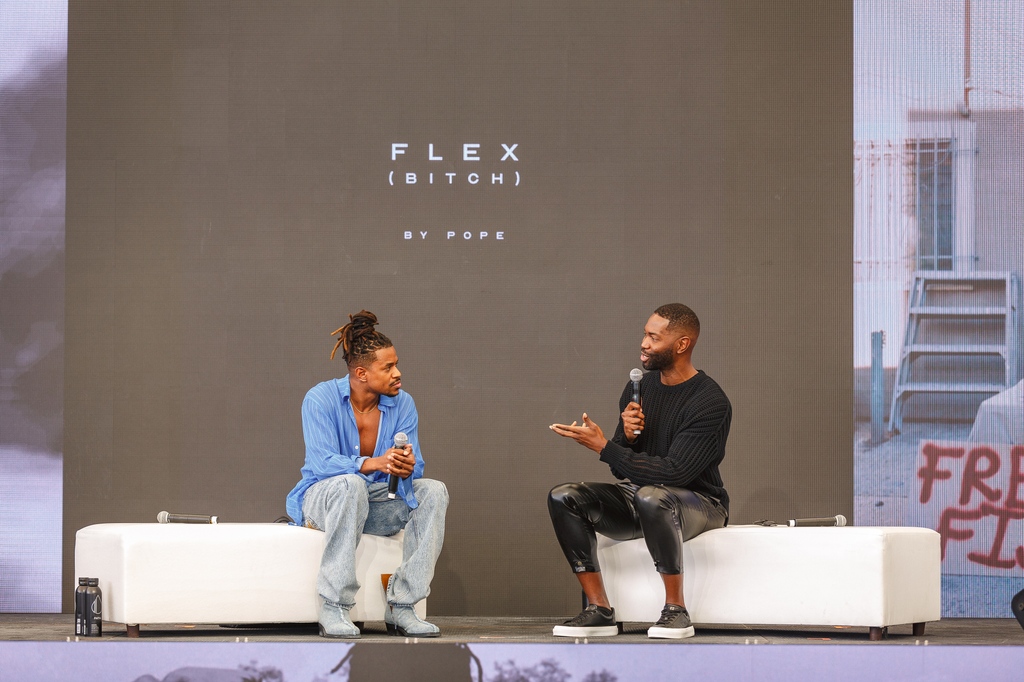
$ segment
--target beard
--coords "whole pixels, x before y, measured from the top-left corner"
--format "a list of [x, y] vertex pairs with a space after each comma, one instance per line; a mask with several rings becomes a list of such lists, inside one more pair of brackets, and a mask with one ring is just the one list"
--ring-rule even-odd
[[667, 349], [657, 353], [651, 353], [646, 361], [642, 362], [643, 369], [650, 371], [659, 371], [672, 366], [673, 354], [671, 349]]

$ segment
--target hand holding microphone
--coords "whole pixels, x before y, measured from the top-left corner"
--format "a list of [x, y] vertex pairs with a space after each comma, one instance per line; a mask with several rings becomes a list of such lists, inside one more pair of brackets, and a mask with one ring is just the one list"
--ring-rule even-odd
[[[396, 456], [389, 456], [390, 460], [388, 466], [389, 473], [388, 484], [388, 499], [396, 499], [399, 482], [406, 467], [400, 467], [393, 461]], [[412, 453], [406, 451], [409, 441], [407, 434], [403, 432], [395, 433], [394, 448], [402, 451], [403, 457], [412, 457]], [[414, 457], [412, 463], [406, 461], [398, 460], [404, 465], [408, 465], [409, 470], [406, 475], [411, 474], [412, 468], [415, 462]], [[398, 473], [394, 472], [398, 469]]]
[[[640, 402], [640, 382], [643, 376], [643, 372], [639, 369], [632, 369], [629, 376], [633, 386], [632, 399], [622, 414], [623, 425], [624, 431], [627, 435], [627, 439], [631, 442], [642, 433], [644, 426], [644, 416]], [[631, 439], [628, 434], [632, 435]]]

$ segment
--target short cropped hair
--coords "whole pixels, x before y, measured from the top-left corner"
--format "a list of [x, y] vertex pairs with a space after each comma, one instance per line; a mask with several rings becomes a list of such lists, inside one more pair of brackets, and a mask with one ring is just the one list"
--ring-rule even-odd
[[656, 315], [668, 320], [668, 329], [688, 332], [695, 337], [699, 336], [700, 328], [700, 323], [698, 318], [694, 311], [687, 306], [679, 303], [673, 303], [660, 306], [654, 311]]

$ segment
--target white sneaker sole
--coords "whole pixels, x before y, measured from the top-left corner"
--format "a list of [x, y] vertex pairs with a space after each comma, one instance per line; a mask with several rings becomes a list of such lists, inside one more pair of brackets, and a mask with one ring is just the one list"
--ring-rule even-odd
[[694, 636], [695, 632], [693, 626], [685, 628], [671, 628], [652, 626], [648, 631], [648, 638], [678, 639], [684, 639]]
[[607, 626], [583, 627], [576, 627], [560, 625], [554, 627], [552, 632], [554, 636], [569, 637], [601, 637], [616, 636], [619, 628], [615, 625]]

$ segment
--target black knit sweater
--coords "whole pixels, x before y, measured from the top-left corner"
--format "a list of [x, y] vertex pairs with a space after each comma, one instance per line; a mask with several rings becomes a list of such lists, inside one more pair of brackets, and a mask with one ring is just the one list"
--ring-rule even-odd
[[[621, 416], [613, 437], [600, 454], [600, 459], [609, 465], [614, 476], [641, 485], [663, 485], [686, 488], [716, 498], [728, 509], [729, 500], [718, 467], [723, 459], [732, 416], [731, 404], [719, 385], [702, 371], [681, 384], [666, 386], [661, 383], [660, 372], [648, 372], [641, 381], [641, 403], [645, 418], [644, 430], [631, 445], [625, 438]], [[632, 399], [632, 383], [628, 382], [620, 399], [620, 413]]]

